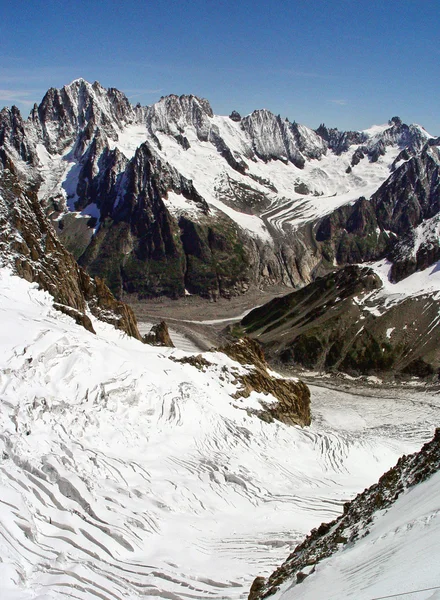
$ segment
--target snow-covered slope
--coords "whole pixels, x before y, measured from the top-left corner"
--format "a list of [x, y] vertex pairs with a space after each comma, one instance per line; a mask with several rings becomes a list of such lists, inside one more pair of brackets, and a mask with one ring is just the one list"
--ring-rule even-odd
[[440, 551], [438, 541], [440, 537], [440, 512], [438, 501], [440, 490], [440, 474], [438, 471], [432, 478], [409, 490], [389, 508], [378, 513], [368, 529], [368, 535], [357, 543], [320, 564], [316, 571], [299, 586], [289, 589], [292, 584], [286, 584], [280, 592], [270, 597], [274, 600], [315, 600], [320, 597], [329, 600], [351, 599], [356, 600], [369, 600], [379, 597], [399, 595], [412, 600], [432, 600], [440, 598]]
[[94, 319], [95, 336], [53, 309], [51, 296], [2, 269], [0, 283], [0, 399], [0, 543], [2, 599], [121, 598], [161, 597], [168, 598], [241, 598], [256, 574], [270, 572], [310, 528], [339, 514], [346, 500], [374, 480], [404, 452], [413, 451], [429, 438], [440, 411], [438, 397], [427, 394], [360, 399], [345, 393], [313, 389], [314, 425], [303, 429], [278, 423], [266, 423], [245, 411], [259, 402], [255, 392], [247, 399], [232, 398], [237, 389], [236, 374], [245, 369], [222, 354], [207, 353], [210, 365], [175, 362], [186, 355], [181, 351], [148, 347]]
[[433, 439], [422, 447], [420, 452], [401, 458], [393, 469], [384, 474], [376, 484], [367, 489], [344, 507], [344, 514], [340, 518], [313, 531], [266, 583], [260, 578], [255, 581], [249, 599], [254, 600], [269, 596], [275, 600], [348, 599], [365, 600], [396, 597], [432, 599], [439, 597], [440, 555], [438, 544], [440, 529], [440, 513], [438, 502], [440, 483], [440, 429], [437, 429]]

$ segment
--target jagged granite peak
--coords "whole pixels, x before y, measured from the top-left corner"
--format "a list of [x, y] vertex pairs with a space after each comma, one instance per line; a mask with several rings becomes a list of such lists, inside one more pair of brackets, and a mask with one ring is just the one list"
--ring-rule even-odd
[[38, 160], [33, 143], [29, 138], [26, 129], [26, 124], [21, 115], [20, 111], [15, 105], [10, 108], [4, 107], [0, 112], [0, 160], [3, 165], [13, 170], [15, 169], [14, 163], [14, 159], [18, 159], [26, 163], [31, 166], [37, 166]]
[[287, 120], [275, 115], [266, 109], [260, 109], [241, 119], [241, 126], [251, 139], [253, 148], [256, 155], [264, 160], [278, 159], [291, 162], [299, 168], [303, 168], [306, 158], [318, 158], [326, 152], [327, 146], [324, 140], [312, 130], [306, 127], [291, 123]]
[[234, 110], [230, 113], [229, 117], [232, 121], [236, 122], [240, 122], [242, 118], [239, 112], [235, 110]]
[[387, 146], [396, 146], [408, 152], [413, 153], [421, 150], [424, 145], [431, 137], [423, 128], [418, 125], [412, 124], [409, 126], [402, 122], [400, 118], [394, 117], [389, 123], [390, 127], [372, 135], [367, 142], [366, 147], [366, 151], [372, 161], [376, 161], [381, 156], [385, 156], [385, 150]]
[[177, 170], [161, 158], [149, 143], [145, 142], [137, 149], [134, 157], [128, 164], [120, 185], [120, 189], [115, 202], [115, 210], [120, 211], [127, 197], [131, 198], [130, 203], [133, 203], [133, 199], [138, 199], [147, 195], [152, 202], [153, 199], [166, 197], [168, 192], [172, 191], [196, 203], [201, 210], [207, 214], [210, 207], [193, 186], [192, 182], [183, 177]]
[[147, 125], [152, 133], [158, 132], [157, 131], [175, 136], [182, 135], [187, 127], [191, 127], [195, 129], [198, 138], [203, 141], [208, 141], [211, 125], [210, 118], [213, 118], [213, 112], [208, 100], [192, 95], [184, 95], [178, 96], [173, 94], [161, 98], [158, 102], [147, 108], [146, 113], [146, 117]]
[[124, 94], [114, 88], [106, 89], [97, 82], [91, 84], [83, 79], [78, 79], [60, 89], [50, 88], [37, 108], [33, 109], [29, 118], [35, 129], [38, 136], [50, 152], [60, 152], [75, 142], [77, 135], [88, 127], [92, 130], [97, 127], [101, 127], [111, 139], [117, 139], [117, 129], [135, 120], [135, 111]]
[[328, 145], [328, 147], [338, 155], [348, 150], [350, 146], [355, 145], [363, 144], [368, 140], [368, 136], [364, 132], [354, 131], [341, 131], [336, 128], [327, 128], [325, 124], [321, 124], [315, 132], [326, 141]]

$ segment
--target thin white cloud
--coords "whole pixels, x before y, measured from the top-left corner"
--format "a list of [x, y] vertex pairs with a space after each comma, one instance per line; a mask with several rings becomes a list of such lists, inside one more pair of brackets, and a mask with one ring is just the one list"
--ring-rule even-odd
[[128, 99], [130, 99], [145, 95], [156, 95], [162, 92], [164, 90], [161, 88], [157, 89], [130, 89], [125, 91], [126, 94]]
[[329, 80], [334, 78], [333, 74], [314, 72], [303, 71], [291, 69], [275, 69], [274, 73], [275, 72], [288, 75], [294, 77], [304, 78], [321, 79]]
[[340, 106], [344, 106], [347, 105], [347, 101], [343, 99], [333, 99], [329, 101], [333, 104], [335, 104]]
[[4, 89], [0, 89], [0, 102], [13, 103], [19, 103], [23, 105], [27, 105], [31, 106], [34, 104], [34, 100], [29, 99], [29, 96], [34, 97], [35, 95], [35, 90], [24, 90]]

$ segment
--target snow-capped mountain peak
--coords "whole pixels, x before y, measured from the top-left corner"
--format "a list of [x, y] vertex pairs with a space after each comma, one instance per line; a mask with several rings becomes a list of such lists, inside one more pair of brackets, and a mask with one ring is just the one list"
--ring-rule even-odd
[[108, 89], [103, 88], [97, 81], [91, 84], [83, 79], [78, 79], [60, 89], [53, 88], [49, 89], [38, 108], [31, 112], [30, 121], [35, 129], [39, 139], [51, 153], [59, 153], [73, 143], [78, 135], [87, 128], [92, 130], [97, 127], [102, 128], [110, 138], [115, 139], [118, 131], [135, 120], [135, 111], [124, 94], [112, 88]]
[[[388, 124], [360, 132], [344, 132], [321, 125], [316, 131], [262, 109], [241, 118], [214, 115], [208, 100], [191, 95], [168, 95], [149, 107], [133, 107], [122, 92], [80, 79], [60, 89], [50, 89], [24, 125], [11, 111], [0, 114], [0, 128], [4, 156], [2, 163], [12, 166], [38, 190], [39, 200], [60, 221], [61, 235], [89, 269], [102, 268], [101, 251], [107, 256], [104, 268], [116, 294], [125, 289], [154, 295], [174, 287], [177, 296], [187, 291], [213, 296], [241, 293], [251, 285], [282, 284], [291, 286], [304, 285], [331, 267], [355, 260], [377, 260], [385, 250], [385, 239], [391, 238], [380, 227], [395, 232], [417, 225], [426, 213], [431, 217], [436, 209], [422, 171], [435, 178], [436, 168], [424, 146], [436, 147], [436, 141], [417, 125], [407, 125], [394, 116]], [[380, 243], [359, 252], [360, 243], [347, 249], [329, 240], [324, 230], [331, 215], [350, 212], [362, 197], [374, 210], [400, 196], [402, 206], [412, 199], [418, 180], [428, 196], [422, 212], [416, 208], [412, 218], [388, 228], [384, 213], [379, 220]], [[164, 260], [165, 276], [144, 265], [153, 255]], [[140, 172], [139, 158], [142, 154], [146, 162], [142, 178], [134, 185], [133, 173]], [[80, 213], [81, 221], [65, 218], [69, 211]], [[73, 240], [68, 230], [71, 226], [82, 233]], [[389, 198], [382, 205], [377, 199], [379, 190]], [[113, 235], [120, 243], [116, 259], [114, 253]], [[153, 220], [151, 202], [160, 210]], [[355, 227], [356, 232], [370, 233], [368, 228]], [[149, 151], [135, 154], [143, 144]], [[367, 205], [363, 205], [361, 219], [365, 219]], [[102, 225], [109, 218], [111, 232]], [[195, 244], [187, 240], [194, 235], [199, 239]], [[319, 238], [310, 244], [315, 231]]]

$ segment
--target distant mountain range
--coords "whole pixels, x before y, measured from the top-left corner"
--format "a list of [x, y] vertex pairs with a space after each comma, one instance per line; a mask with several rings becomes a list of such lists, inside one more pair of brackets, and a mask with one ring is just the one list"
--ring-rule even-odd
[[[199, 295], [214, 299], [244, 293], [251, 287], [278, 284], [299, 288], [342, 267], [366, 262], [387, 281], [396, 283], [437, 264], [440, 258], [439, 227], [440, 195], [439, 191], [440, 139], [429, 135], [420, 125], [406, 125], [396, 116], [386, 124], [358, 132], [344, 132], [321, 125], [316, 131], [261, 109], [243, 118], [234, 110], [229, 117], [214, 115], [208, 101], [194, 96], [168, 96], [149, 107], [132, 106], [122, 92], [80, 79], [60, 89], [50, 89], [25, 121], [16, 107], [0, 111], [0, 164], [37, 195], [42, 208], [52, 219], [64, 244], [91, 275], [101, 276], [116, 296], [131, 292], [141, 297]], [[373, 335], [374, 353], [393, 354], [392, 361], [370, 360], [370, 338], [345, 361], [345, 355], [334, 358], [330, 347], [339, 346], [339, 334], [320, 342], [323, 352], [290, 353], [290, 357], [306, 366], [339, 368], [366, 373], [398, 364], [410, 374], [434, 374], [440, 365], [438, 353], [419, 344], [416, 352], [409, 355], [406, 347], [414, 346], [413, 339], [393, 339], [399, 322], [385, 318], [383, 327]], [[421, 312], [411, 308], [412, 317], [399, 308], [401, 326], [417, 322]], [[432, 291], [440, 288], [426, 276], [416, 294], [428, 293], [434, 303]], [[436, 319], [425, 320], [423, 328], [437, 330]], [[368, 354], [363, 362], [358, 356]]]

